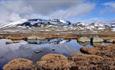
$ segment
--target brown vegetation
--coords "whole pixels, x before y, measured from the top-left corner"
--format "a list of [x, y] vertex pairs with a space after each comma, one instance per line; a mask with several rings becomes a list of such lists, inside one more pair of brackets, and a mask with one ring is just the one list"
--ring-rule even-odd
[[3, 68], [5, 70], [33, 70], [33, 65], [32, 61], [27, 59], [22, 58], [18, 58], [13, 60], [12, 59], [9, 63], [8, 61], [8, 65], [7, 63]]
[[70, 62], [68, 61], [67, 57], [64, 56], [60, 54], [50, 54], [43, 56], [39, 62], [38, 60], [36, 64], [37, 70], [69, 70], [70, 66]]
[[[84, 47], [79, 50], [86, 55], [90, 55], [90, 56], [94, 55], [102, 58], [101, 61], [97, 62], [99, 60], [95, 60], [94, 63], [90, 58], [90, 61], [87, 60], [88, 63], [91, 63], [89, 65], [92, 65], [92, 62], [94, 67], [92, 68], [95, 68], [97, 70], [115, 70], [115, 46], [114, 45], [110, 45], [108, 46], [96, 46], [92, 48], [86, 48]], [[91, 66], [87, 66], [89, 67]]]
[[115, 46], [114, 45], [110, 45], [108, 46], [96, 46], [92, 48], [86, 48], [84, 47], [80, 49], [81, 52], [85, 54], [90, 54], [97, 55], [105, 57], [109, 57], [113, 58], [111, 57], [115, 58]]

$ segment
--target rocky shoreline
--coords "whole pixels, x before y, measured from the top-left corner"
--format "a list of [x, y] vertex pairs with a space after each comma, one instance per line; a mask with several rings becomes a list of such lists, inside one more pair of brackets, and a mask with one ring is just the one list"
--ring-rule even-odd
[[67, 57], [61, 54], [51, 54], [53, 53], [45, 55], [39, 60], [34, 63], [30, 60], [22, 58], [18, 58], [13, 60], [9, 62], [5, 65], [4, 64], [3, 70], [115, 70], [115, 45], [111, 45], [107, 46], [97, 46], [90, 48], [83, 47], [80, 49], [81, 53], [82, 54], [79, 54], [77, 53], [71, 56]]

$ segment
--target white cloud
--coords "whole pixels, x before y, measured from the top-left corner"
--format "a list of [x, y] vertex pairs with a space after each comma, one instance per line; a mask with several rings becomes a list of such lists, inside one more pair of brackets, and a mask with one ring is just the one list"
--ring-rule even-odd
[[69, 8], [65, 10], [59, 10], [50, 15], [50, 17], [57, 18], [62, 18], [60, 19], [66, 18], [64, 19], [71, 17], [83, 15], [88, 13], [94, 9], [95, 8], [95, 4], [87, 3], [81, 3], [83, 4], [76, 5]]
[[0, 4], [0, 15], [1, 13], [0, 18], [0, 26], [1, 26], [8, 23], [8, 22], [20, 20], [22, 18], [24, 17], [21, 17], [21, 15], [28, 14], [32, 13], [33, 11], [31, 7], [27, 5], [22, 1], [17, 1], [13, 2], [13, 0], [11, 1], [1, 1]]
[[10, 21], [14, 21], [18, 20], [22, 18], [36, 18], [34, 17], [41, 18], [57, 18], [66, 19], [70, 17], [79, 16], [85, 14], [86, 14], [91, 11], [91, 10], [95, 8], [95, 5], [94, 4], [85, 2], [85, 0], [2, 0], [4, 1], [0, 1], [0, 25], [5, 24], [6, 24]]

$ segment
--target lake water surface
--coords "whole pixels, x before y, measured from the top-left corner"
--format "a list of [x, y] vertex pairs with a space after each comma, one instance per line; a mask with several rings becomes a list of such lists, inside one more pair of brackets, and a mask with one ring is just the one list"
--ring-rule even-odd
[[[66, 56], [69, 56], [76, 53], [80, 53], [80, 48], [84, 46], [76, 41], [78, 40], [73, 39], [67, 40], [62, 39], [58, 38], [60, 39], [52, 39], [40, 40], [32, 41], [34, 40], [28, 41], [22, 41], [24, 40], [17, 42], [19, 43], [7, 43], [12, 41], [11, 40], [3, 39], [0, 40], [0, 65], [1, 67], [9, 61], [15, 58], [26, 58], [30, 59], [34, 61], [38, 60], [44, 55], [50, 53], [55, 53], [62, 54]], [[90, 48], [91, 47], [92, 47], [88, 42], [85, 46]]]

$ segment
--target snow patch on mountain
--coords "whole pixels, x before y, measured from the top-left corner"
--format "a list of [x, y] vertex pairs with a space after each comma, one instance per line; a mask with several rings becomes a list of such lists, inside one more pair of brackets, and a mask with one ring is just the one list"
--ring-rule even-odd
[[21, 19], [21, 20], [14, 22], [8, 24], [1, 27], [0, 28], [8, 27], [15, 26], [19, 24], [21, 24], [26, 21], [28, 20], [26, 19]]

